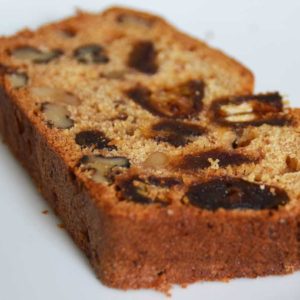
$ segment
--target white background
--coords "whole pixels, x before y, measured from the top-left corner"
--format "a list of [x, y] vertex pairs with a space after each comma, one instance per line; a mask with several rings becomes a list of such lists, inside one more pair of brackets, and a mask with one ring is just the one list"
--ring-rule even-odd
[[[256, 91], [270, 91], [279, 90], [290, 99], [292, 104], [300, 106], [299, 72], [300, 68], [300, 1], [250, 0], [252, 1], [232, 0], [203, 0], [165, 1], [161, 0], [139, 1], [59, 0], [0, 0], [0, 34], [11, 34], [25, 26], [34, 28], [42, 23], [59, 19], [73, 13], [75, 7], [97, 11], [110, 5], [121, 4], [152, 11], [164, 16], [179, 28], [195, 36], [203, 39], [233, 56], [252, 69], [256, 77]], [[66, 233], [57, 227], [59, 220], [51, 213], [46, 216], [40, 212], [49, 207], [38, 193], [25, 172], [10, 154], [5, 145], [0, 145], [0, 300], [42, 300], [123, 299], [165, 299], [164, 295], [151, 291], [134, 291], [126, 292], [106, 288], [98, 282], [86, 259], [76, 247]], [[173, 289], [173, 299], [229, 299], [300, 300], [300, 272], [293, 275], [249, 280], [234, 280], [229, 283], [198, 283], [183, 289], [177, 287]]]

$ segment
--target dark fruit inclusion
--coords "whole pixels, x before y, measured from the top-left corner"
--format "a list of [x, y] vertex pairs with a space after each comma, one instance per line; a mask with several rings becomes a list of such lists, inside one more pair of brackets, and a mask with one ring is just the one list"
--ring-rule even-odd
[[214, 149], [204, 152], [196, 153], [192, 154], [188, 154], [182, 158], [176, 166], [177, 167], [184, 170], [190, 170], [194, 171], [198, 169], [203, 169], [207, 168], [211, 166], [209, 159], [218, 160], [219, 167], [225, 167], [231, 165], [237, 166], [246, 163], [256, 162], [257, 160], [237, 152], [230, 151], [226, 151], [219, 149]]
[[158, 68], [156, 61], [156, 56], [157, 54], [154, 46], [152, 42], [150, 41], [138, 41], [134, 46], [132, 50], [129, 55], [128, 64], [128, 66], [137, 70], [143, 73], [150, 74], [148, 75], [154, 74], [157, 72]]
[[152, 126], [153, 136], [154, 139], [159, 142], [166, 142], [176, 147], [184, 146], [192, 141], [194, 136], [195, 137], [203, 135], [206, 131], [204, 128], [196, 124], [183, 122], [176, 120], [163, 119]]
[[107, 138], [103, 132], [96, 130], [88, 130], [86, 131], [78, 132], [75, 138], [75, 142], [79, 145], [83, 147], [94, 147], [97, 149], [105, 149], [112, 150], [117, 148], [113, 145], [109, 145], [110, 140]]
[[286, 204], [289, 200], [286, 192], [281, 189], [265, 185], [258, 184], [246, 181], [242, 179], [226, 177], [219, 177], [206, 182], [201, 183], [197, 183], [191, 186], [188, 191], [187, 194], [190, 204], [208, 210], [217, 210], [218, 208], [231, 209], [251, 209], [255, 210], [268, 209], [276, 209], [280, 206]]
[[182, 183], [180, 179], [169, 177], [159, 177], [151, 176], [147, 178], [141, 178], [138, 176], [134, 176], [121, 182], [119, 185], [122, 195], [126, 200], [145, 205], [150, 204], [159, 204], [163, 206], [167, 205], [168, 203], [155, 198], [155, 199], [150, 198], [146, 191], [143, 191], [143, 187], [154, 188], [171, 188], [174, 186]]
[[155, 115], [162, 117], [174, 119], [174, 118], [179, 119], [190, 118], [198, 115], [202, 108], [202, 100], [204, 96], [205, 83], [201, 80], [189, 80], [175, 86], [154, 91], [149, 90], [147, 87], [138, 85], [128, 90], [126, 94], [130, 98], [144, 109]]
[[[256, 127], [265, 124], [273, 126], [285, 126], [291, 123], [289, 119], [284, 115], [280, 114], [283, 112], [283, 105], [282, 96], [277, 92], [272, 93], [253, 95], [239, 96], [221, 99], [213, 101], [211, 108], [212, 113], [214, 121], [225, 126], [237, 127], [256, 126]], [[238, 105], [244, 103], [250, 103], [252, 107], [252, 112], [255, 116], [254, 120], [248, 121], [242, 121], [234, 122], [226, 120], [221, 108], [225, 105]], [[242, 116], [243, 112], [239, 115]]]

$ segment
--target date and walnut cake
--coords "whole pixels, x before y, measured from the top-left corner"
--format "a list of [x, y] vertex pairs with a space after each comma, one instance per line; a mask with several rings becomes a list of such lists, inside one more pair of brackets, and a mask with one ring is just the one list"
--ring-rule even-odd
[[61, 218], [71, 236], [88, 257], [99, 278], [108, 286], [125, 289], [145, 288], [168, 289], [171, 284], [186, 284], [201, 280], [225, 280], [238, 277], [249, 277], [290, 273], [300, 268], [300, 110], [288, 108], [278, 92], [253, 95], [253, 74], [242, 65], [217, 50], [179, 32], [159, 17], [123, 8], [111, 8], [100, 14], [79, 13], [75, 16], [60, 22], [44, 26], [35, 31], [24, 30], [13, 36], [0, 38], [0, 129], [5, 142], [29, 172], [43, 195]]

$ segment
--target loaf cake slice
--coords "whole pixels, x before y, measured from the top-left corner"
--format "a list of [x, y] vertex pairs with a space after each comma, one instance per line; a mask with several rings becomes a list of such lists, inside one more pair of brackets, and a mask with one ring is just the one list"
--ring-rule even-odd
[[300, 256], [300, 219], [299, 215], [300, 143], [299, 110], [286, 108], [279, 93], [253, 95], [253, 77], [250, 71], [220, 52], [177, 31], [159, 17], [122, 8], [112, 8], [100, 14], [79, 13], [70, 19], [42, 27], [34, 32], [25, 30], [12, 37], [0, 38], [0, 129], [5, 141], [32, 176], [42, 193], [62, 220], [74, 240], [89, 258], [99, 278], [107, 285], [118, 288], [151, 288], [164, 289], [175, 283], [184, 284], [202, 280], [213, 280], [289, 273], [299, 268]]

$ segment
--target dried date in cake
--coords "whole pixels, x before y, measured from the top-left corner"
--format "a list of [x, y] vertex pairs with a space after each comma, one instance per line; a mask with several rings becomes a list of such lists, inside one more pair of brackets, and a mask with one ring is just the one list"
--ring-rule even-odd
[[150, 204], [159, 204], [164, 206], [169, 204], [168, 197], [169, 190], [174, 186], [183, 183], [178, 179], [170, 177], [162, 177], [150, 176], [146, 178], [139, 177], [138, 174], [134, 176], [123, 180], [117, 184], [121, 199], [145, 205]]
[[282, 126], [286, 125], [290, 122], [283, 113], [283, 105], [282, 98], [279, 93], [271, 93], [267, 94], [251, 95], [227, 98], [215, 100], [211, 106], [211, 112], [213, 121], [225, 126], [239, 127], [252, 126], [259, 126], [265, 124], [276, 126]]
[[231, 151], [227, 151], [220, 149], [214, 149], [207, 151], [198, 153], [188, 154], [184, 156], [177, 162], [175, 162], [175, 167], [183, 170], [194, 171], [200, 169], [204, 169], [210, 167], [215, 167], [215, 168], [231, 166], [238, 166], [245, 163], [250, 163], [258, 161], [256, 158], [253, 158], [240, 153]]
[[77, 133], [75, 138], [75, 142], [82, 147], [92, 147], [98, 149], [103, 149], [112, 150], [116, 149], [116, 146], [110, 144], [110, 141], [105, 135], [102, 131], [96, 130], [87, 130]]
[[85, 45], [81, 46], [74, 50], [74, 56], [77, 60], [79, 63], [88, 64], [104, 64], [109, 62], [109, 59], [104, 49], [101, 45], [95, 44], [87, 44], [89, 45]]
[[204, 90], [205, 86], [203, 81], [199, 80], [190, 80], [170, 88], [162, 88], [155, 91], [151, 91], [147, 88], [142, 86], [137, 86], [127, 91], [127, 96], [142, 107], [154, 115], [170, 118], [187, 118], [197, 116], [202, 108], [202, 100], [204, 96]]
[[34, 63], [40, 64], [47, 63], [48, 63], [57, 58], [63, 54], [62, 50], [58, 49], [48, 50], [42, 50], [29, 46], [24, 46], [13, 49], [10, 53], [11, 55], [12, 56], [17, 59], [22, 60], [28, 60]]
[[132, 49], [130, 53], [129, 54], [128, 62], [128, 66], [141, 72], [144, 73], [151, 75], [156, 73], [158, 69], [158, 66], [156, 60], [157, 52], [154, 45], [151, 41], [139, 41], [134, 44]]
[[216, 210], [220, 208], [227, 209], [250, 209], [254, 210], [269, 209], [275, 209], [288, 203], [289, 199], [285, 191], [276, 187], [249, 182], [239, 178], [223, 177], [219, 177], [206, 182], [195, 183], [190, 186], [186, 196], [190, 204], [208, 210]]
[[81, 170], [90, 172], [90, 177], [94, 182], [99, 183], [105, 184], [112, 183], [113, 177], [112, 171], [116, 168], [121, 169], [130, 167], [130, 161], [125, 157], [117, 156], [119, 157], [107, 157], [100, 155], [90, 155], [88, 156], [86, 155], [81, 158], [78, 165], [83, 169]]
[[152, 125], [149, 136], [159, 142], [165, 142], [170, 144], [175, 147], [184, 146], [189, 143], [195, 140], [199, 136], [203, 135], [206, 131], [204, 128], [196, 124], [173, 120], [164, 119]]

